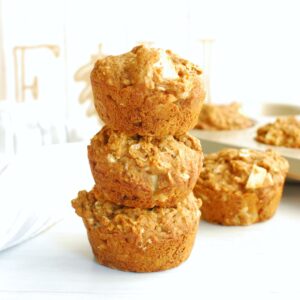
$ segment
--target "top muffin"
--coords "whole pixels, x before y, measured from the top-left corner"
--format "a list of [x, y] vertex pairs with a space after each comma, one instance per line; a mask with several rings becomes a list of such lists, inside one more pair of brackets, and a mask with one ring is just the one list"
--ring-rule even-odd
[[202, 80], [202, 71], [195, 65], [167, 50], [150, 48], [143, 46], [137, 46], [127, 53], [117, 56], [109, 56], [97, 61], [91, 74], [91, 81], [93, 90], [95, 107], [99, 115], [106, 124], [113, 129], [129, 134], [138, 134], [144, 136], [154, 136], [177, 135], [183, 134], [195, 126], [205, 95]]

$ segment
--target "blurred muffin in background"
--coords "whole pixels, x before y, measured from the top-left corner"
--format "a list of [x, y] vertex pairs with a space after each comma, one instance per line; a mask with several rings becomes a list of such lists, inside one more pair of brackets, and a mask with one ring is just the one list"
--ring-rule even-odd
[[269, 123], [261, 127], [257, 131], [256, 140], [259, 142], [270, 145], [280, 146], [292, 148], [300, 148], [300, 120], [293, 116], [286, 117], [278, 117], [274, 123]]
[[245, 129], [250, 127], [254, 125], [254, 121], [249, 118], [241, 113], [240, 110], [241, 105], [238, 103], [231, 103], [229, 104], [218, 105], [216, 104], [204, 104], [202, 108], [201, 112], [199, 116], [198, 122], [195, 128], [199, 129], [208, 130], [232, 130]]

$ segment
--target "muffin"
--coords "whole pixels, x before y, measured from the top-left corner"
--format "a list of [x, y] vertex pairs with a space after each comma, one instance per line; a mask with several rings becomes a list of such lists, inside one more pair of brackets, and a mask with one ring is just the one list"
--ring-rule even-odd
[[279, 204], [281, 197], [284, 183], [288, 170], [289, 165], [285, 159], [275, 152], [269, 149], [265, 152], [261, 152], [245, 149], [225, 149], [219, 152], [207, 155], [204, 160], [204, 166], [196, 185], [194, 192], [196, 197], [201, 197], [203, 202], [202, 209], [202, 217], [205, 221], [227, 225], [247, 225], [269, 219], [274, 215]]
[[262, 143], [271, 145], [287, 147], [292, 148], [300, 148], [300, 120], [293, 116], [289, 116], [287, 117], [281, 117], [277, 118], [275, 122], [267, 124], [261, 127], [257, 131], [256, 140]]
[[134, 48], [129, 52], [118, 56], [109, 56], [97, 61], [91, 74], [91, 81], [94, 97], [95, 108], [104, 123], [113, 129], [121, 131], [130, 135], [155, 136], [180, 135], [185, 133], [196, 125], [198, 117], [205, 95], [202, 79], [202, 71], [195, 65], [166, 50], [150, 48], [142, 45]]
[[244, 115], [240, 111], [240, 104], [236, 103], [232, 103], [230, 104], [222, 105], [208, 104], [204, 104], [202, 108], [201, 112], [199, 116], [198, 122], [195, 128], [206, 130], [234, 130], [245, 129], [250, 127], [254, 125], [254, 123], [251, 119]]
[[187, 259], [189, 256], [194, 243], [200, 216], [199, 206], [201, 201], [195, 198], [192, 193], [174, 208], [161, 208], [157, 207], [150, 209], [130, 208], [117, 205], [103, 199], [100, 194], [96, 196], [94, 192], [80, 191], [77, 198], [71, 202], [77, 213], [83, 219], [91, 246], [97, 261], [103, 265], [125, 271], [142, 272], [150, 272], [163, 270], [175, 267]]
[[99, 133], [94, 136], [88, 149], [88, 154], [91, 170], [96, 183], [96, 190], [100, 189], [105, 199], [120, 205], [125, 205], [130, 207], [151, 208], [155, 206], [166, 207], [173, 207], [193, 190], [201, 170], [203, 160], [203, 156], [199, 140], [187, 134], [179, 136], [167, 136], [159, 138], [155, 137], [144, 137], [137, 135], [129, 136], [124, 133], [112, 130], [106, 126]]

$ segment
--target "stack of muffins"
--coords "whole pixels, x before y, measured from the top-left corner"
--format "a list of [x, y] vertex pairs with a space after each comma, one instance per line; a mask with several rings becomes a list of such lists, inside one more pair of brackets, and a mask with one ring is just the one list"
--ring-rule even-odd
[[99, 115], [106, 125], [94, 136], [88, 149], [88, 154], [91, 170], [96, 184], [91, 192], [81, 191], [72, 202], [77, 214], [83, 219], [94, 255], [100, 264], [126, 271], [147, 272], [169, 269], [178, 265], [189, 257], [195, 238], [199, 222], [201, 201], [195, 198], [192, 191], [202, 168], [203, 156], [199, 141], [185, 132], [194, 127], [197, 121], [205, 95], [202, 80], [202, 73], [199, 68], [169, 51], [139, 46], [120, 56], [109, 56], [96, 62], [91, 77], [95, 106]]

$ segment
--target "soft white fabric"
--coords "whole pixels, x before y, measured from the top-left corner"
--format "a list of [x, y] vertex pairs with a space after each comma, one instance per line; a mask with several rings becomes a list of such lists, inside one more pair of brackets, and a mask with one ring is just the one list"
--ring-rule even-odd
[[76, 197], [78, 190], [92, 187], [93, 183], [92, 177], [85, 174], [90, 174], [86, 150], [86, 143], [82, 144], [72, 144], [44, 147], [40, 151], [19, 157], [6, 168], [0, 175], [0, 251], [18, 244], [29, 239], [46, 230], [63, 218], [65, 214], [73, 210], [70, 203], [71, 199]]

